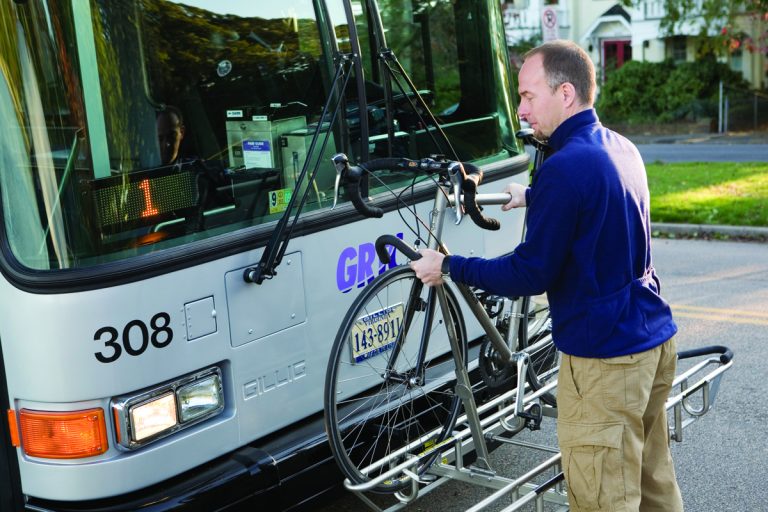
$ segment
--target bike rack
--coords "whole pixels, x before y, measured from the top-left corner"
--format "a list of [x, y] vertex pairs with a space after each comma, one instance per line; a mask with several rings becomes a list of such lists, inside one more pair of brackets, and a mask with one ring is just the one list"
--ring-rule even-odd
[[[696, 364], [686, 371], [676, 377], [673, 382], [672, 394], [679, 387], [679, 393], [670, 395], [666, 403], [666, 410], [672, 410], [672, 424], [670, 428], [670, 438], [677, 442], [683, 442], [682, 430], [699, 419], [713, 407], [719, 388], [721, 376], [733, 365], [732, 359], [733, 355], [729, 348], [718, 346], [714, 346], [680, 352], [678, 354], [678, 360], [682, 360], [706, 355], [721, 354], [717, 357], [711, 357]], [[693, 378], [713, 366], [711, 370], [692, 384]], [[700, 396], [700, 405], [694, 404], [694, 400]]]
[[[477, 408], [484, 439], [551, 454], [549, 458], [515, 479], [504, 477], [487, 468], [464, 465], [464, 458], [474, 452], [474, 442], [465, 414], [459, 417], [451, 437], [403, 461], [402, 457], [407, 451], [421, 446], [430, 438], [429, 434], [367, 467], [362, 472], [367, 473], [386, 466], [391, 468], [364, 484], [352, 484], [348, 479], [344, 481], [345, 488], [353, 493], [371, 509], [377, 512], [393, 512], [403, 508], [453, 479], [489, 488], [493, 493], [469, 508], [466, 512], [479, 512], [503, 498], [514, 500], [501, 512], [515, 512], [532, 503], [537, 512], [543, 511], [545, 503], [552, 504], [556, 512], [569, 510], [561, 464], [561, 456], [557, 447], [518, 441], [510, 437], [528, 425], [531, 408], [539, 407], [542, 417], [557, 418], [556, 408], [541, 403], [540, 396], [557, 388], [555, 379], [534, 393], [523, 380], [528, 357], [518, 357], [518, 387], [502, 394]], [[718, 354], [696, 364], [675, 378], [670, 396], [666, 403], [666, 409], [673, 412], [668, 417], [670, 438], [678, 442], [682, 441], [682, 431], [713, 408], [722, 376], [732, 365], [732, 353], [728, 348], [718, 346], [698, 349], [678, 353], [678, 360], [707, 355]], [[386, 480], [403, 474], [410, 477], [410, 490], [393, 494], [397, 502], [383, 509], [364, 494]], [[414, 470], [420, 460], [428, 457], [437, 451], [441, 452], [436, 462], [424, 475], [418, 476]], [[542, 483], [533, 482], [548, 472], [552, 475]]]

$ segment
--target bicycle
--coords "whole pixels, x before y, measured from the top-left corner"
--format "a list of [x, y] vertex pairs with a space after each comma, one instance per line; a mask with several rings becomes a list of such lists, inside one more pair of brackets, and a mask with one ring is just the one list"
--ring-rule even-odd
[[[393, 494], [412, 484], [434, 463], [440, 452], [436, 448], [449, 441], [463, 402], [478, 455], [475, 466], [489, 471], [488, 452], [482, 435], [467, 366], [469, 342], [461, 306], [464, 302], [487, 334], [480, 344], [480, 365], [487, 385], [508, 386], [514, 379], [507, 369], [516, 365], [519, 394], [524, 372], [531, 388], [537, 390], [556, 375], [559, 359], [552, 341], [548, 307], [534, 307], [530, 298], [505, 299], [484, 294], [460, 283], [430, 288], [423, 285], [408, 266], [397, 266], [378, 276], [356, 299], [341, 323], [329, 359], [324, 392], [325, 424], [332, 452], [345, 476], [354, 484], [363, 484], [392, 467], [393, 462], [418, 457], [413, 469], [376, 484], [372, 492]], [[397, 158], [379, 159], [351, 168], [344, 154], [334, 157], [338, 175], [347, 178], [346, 190], [357, 210], [369, 217], [381, 217], [383, 212], [362, 200], [359, 183], [367, 171], [388, 170], [398, 172], [419, 171], [438, 176], [426, 246], [450, 254], [440, 238], [447, 208], [454, 204], [457, 224], [463, 216], [462, 204], [476, 225], [486, 229], [498, 229], [499, 223], [483, 215], [478, 206], [508, 203], [509, 194], [477, 194], [483, 173], [475, 166], [458, 162], [432, 158], [415, 160]], [[413, 261], [421, 256], [400, 239], [386, 234], [376, 241], [376, 250], [382, 263], [390, 261], [387, 246], [393, 246]], [[537, 403], [529, 410], [518, 410], [519, 427], [537, 428], [541, 420], [541, 408]], [[391, 460], [385, 468], [382, 459]], [[542, 399], [554, 402], [553, 396]]]

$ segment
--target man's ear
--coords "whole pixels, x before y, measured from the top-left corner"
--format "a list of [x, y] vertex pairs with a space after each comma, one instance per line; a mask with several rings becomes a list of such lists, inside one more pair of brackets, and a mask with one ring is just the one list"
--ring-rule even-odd
[[563, 97], [564, 105], [567, 109], [573, 106], [578, 102], [577, 97], [575, 89], [573, 85], [569, 82], [564, 82], [561, 86]]

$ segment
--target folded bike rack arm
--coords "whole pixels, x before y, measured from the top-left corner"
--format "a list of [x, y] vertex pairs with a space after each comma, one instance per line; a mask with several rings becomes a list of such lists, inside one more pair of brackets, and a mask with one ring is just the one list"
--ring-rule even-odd
[[673, 382], [672, 393], [666, 403], [666, 409], [672, 412], [672, 424], [670, 428], [670, 439], [680, 443], [683, 439], [682, 431], [709, 411], [713, 406], [719, 390], [720, 381], [723, 375], [733, 364], [733, 352], [725, 346], [710, 346], [691, 350], [678, 352], [678, 360], [709, 355], [713, 356], [696, 364], [676, 377]]

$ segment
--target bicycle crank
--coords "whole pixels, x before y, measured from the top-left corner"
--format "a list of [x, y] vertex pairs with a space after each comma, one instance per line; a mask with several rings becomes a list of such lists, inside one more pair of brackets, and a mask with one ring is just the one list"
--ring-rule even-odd
[[513, 388], [516, 383], [516, 370], [514, 366], [505, 363], [498, 352], [487, 337], [484, 337], [480, 347], [479, 360], [478, 359], [479, 370], [484, 383], [490, 390], [495, 392], [508, 390]]

